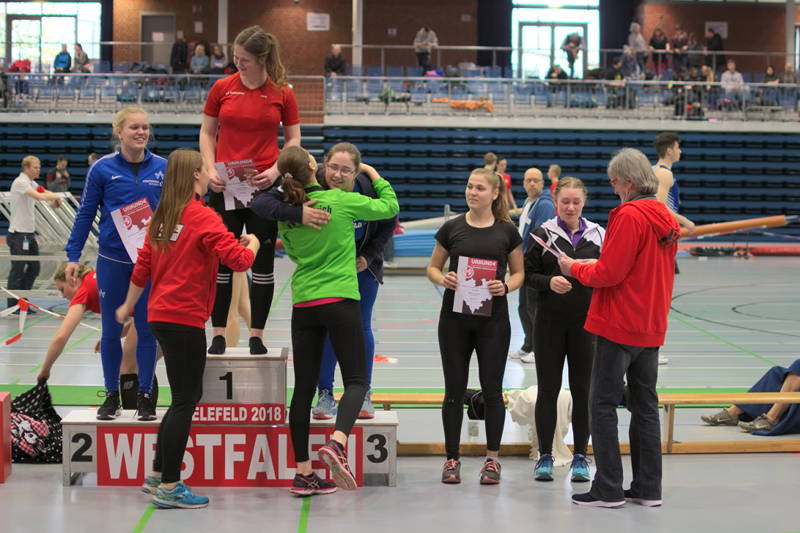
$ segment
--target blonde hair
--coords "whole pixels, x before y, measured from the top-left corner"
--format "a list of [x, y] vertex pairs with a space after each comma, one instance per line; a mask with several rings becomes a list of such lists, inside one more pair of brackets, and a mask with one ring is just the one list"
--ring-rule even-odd
[[[149, 122], [149, 117], [146, 111], [142, 108], [138, 106], [127, 106], [116, 113], [112, 120], [112, 136], [115, 140], [119, 141], [119, 136], [117, 132], [121, 129], [125, 122], [131, 115], [139, 113], [148, 117], [148, 124]], [[151, 128], [148, 139], [148, 144], [152, 139], [152, 130]], [[116, 148], [119, 148], [119, 143], [116, 143]]]
[[267, 32], [257, 25], [253, 25], [242, 30], [235, 39], [234, 44], [241, 46], [249, 53], [256, 57], [259, 62], [263, 65], [270, 79], [278, 86], [283, 86], [288, 85], [286, 70], [280, 59], [280, 48], [277, 38], [272, 34]]
[[[56, 281], [66, 282], [66, 269], [69, 264], [70, 263], [66, 261], [59, 264], [53, 276], [53, 280]], [[79, 264], [79, 269], [77, 275], [78, 279], [82, 279], [94, 270], [87, 265], [83, 263]]]
[[552, 171], [555, 175], [555, 178], [558, 179], [561, 175], [562, 170], [559, 164], [551, 164], [548, 169], [548, 176]]
[[28, 168], [33, 165], [37, 162], [41, 165], [41, 160], [37, 157], [32, 155], [28, 155], [23, 158], [21, 162], [21, 168], [23, 169]]
[[498, 158], [496, 154], [492, 152], [487, 152], [483, 157], [485, 166], [489, 166], [490, 165], [494, 167], [497, 164]]
[[564, 177], [559, 180], [554, 191], [554, 197], [557, 198], [562, 189], [569, 188], [573, 188], [583, 190], [584, 198], [588, 198], [588, 192], [583, 181], [578, 178], [574, 177]]
[[492, 202], [491, 208], [493, 216], [498, 220], [510, 222], [511, 220], [508, 211], [508, 206], [506, 202], [506, 192], [504, 180], [501, 175], [489, 169], [483, 168], [476, 168], [469, 174], [482, 176], [492, 188], [498, 190], [498, 196]]
[[191, 200], [194, 192], [195, 173], [202, 169], [202, 157], [198, 151], [184, 148], [173, 151], [169, 156], [160, 199], [158, 206], [152, 217], [148, 230], [148, 236], [152, 247], [164, 253], [168, 251], [171, 238], [185, 208]]

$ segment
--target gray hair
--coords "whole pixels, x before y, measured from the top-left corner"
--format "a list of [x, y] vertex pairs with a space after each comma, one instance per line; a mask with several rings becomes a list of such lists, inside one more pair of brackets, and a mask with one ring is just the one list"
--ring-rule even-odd
[[631, 148], [624, 148], [615, 153], [608, 165], [607, 172], [609, 177], [618, 179], [632, 184], [639, 194], [650, 195], [655, 194], [658, 189], [658, 182], [648, 158], [641, 151]]
[[636, 22], [633, 22], [630, 24], [629, 31], [632, 32], [636, 29], [636, 30], [640, 30], [641, 28], [640, 24]]

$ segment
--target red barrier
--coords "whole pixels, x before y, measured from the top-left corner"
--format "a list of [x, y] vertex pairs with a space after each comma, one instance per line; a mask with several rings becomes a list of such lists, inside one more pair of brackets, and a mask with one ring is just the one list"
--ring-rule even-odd
[[0, 392], [0, 483], [4, 483], [7, 478], [11, 475], [12, 467], [11, 434], [10, 429], [11, 405], [11, 395], [7, 392]]

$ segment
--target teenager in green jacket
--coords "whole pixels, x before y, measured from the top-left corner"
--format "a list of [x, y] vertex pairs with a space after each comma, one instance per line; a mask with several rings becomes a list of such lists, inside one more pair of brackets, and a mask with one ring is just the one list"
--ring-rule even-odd
[[[316, 477], [309, 459], [309, 412], [320, 372], [325, 334], [329, 334], [341, 371], [345, 390], [340, 402], [332, 439], [318, 450], [320, 459], [328, 465], [336, 485], [347, 490], [356, 489], [356, 481], [348, 465], [345, 448], [348, 436], [356, 420], [367, 390], [365, 350], [359, 304], [360, 296], [357, 275], [353, 220], [380, 220], [394, 217], [399, 211], [396, 195], [387, 181], [374, 174], [372, 184], [378, 197], [374, 198], [337, 189], [324, 190], [315, 179], [317, 164], [307, 151], [297, 146], [289, 146], [282, 151], [278, 159], [278, 169], [283, 178], [284, 201], [297, 206], [314, 199], [314, 207], [328, 211], [331, 220], [319, 230], [297, 223], [279, 222], [279, 232], [287, 254], [296, 265], [292, 280], [292, 339], [295, 381], [289, 419], [297, 471], [291, 490], [296, 495], [328, 494], [336, 488]], [[257, 196], [250, 208], [257, 214], [265, 217], [266, 211]]]

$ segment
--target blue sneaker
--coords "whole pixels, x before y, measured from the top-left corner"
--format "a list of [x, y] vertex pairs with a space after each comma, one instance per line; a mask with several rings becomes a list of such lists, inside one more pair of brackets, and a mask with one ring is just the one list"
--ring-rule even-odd
[[337, 410], [335, 399], [330, 391], [324, 389], [319, 392], [317, 405], [312, 410], [312, 415], [315, 420], [326, 420], [331, 419], [336, 416]]
[[146, 476], [145, 480], [141, 487], [141, 491], [146, 494], [154, 495], [160, 485], [161, 481], [161, 477], [150, 476]]
[[541, 454], [539, 459], [537, 462], [534, 473], [534, 479], [541, 481], [553, 481], [553, 456], [550, 454]]
[[584, 454], [574, 454], [571, 466], [571, 481], [576, 482], [587, 482], [591, 479], [587, 460]]
[[163, 486], [159, 486], [154, 495], [153, 502], [158, 507], [167, 509], [172, 508], [194, 509], [207, 507], [209, 502], [209, 497], [196, 495], [192, 493], [188, 486], [179, 481], [176, 486], [171, 490], [166, 490]]
[[365, 396], [361, 409], [358, 415], [358, 419], [373, 419], [375, 415], [375, 409], [371, 401], [371, 390], [369, 390]]

